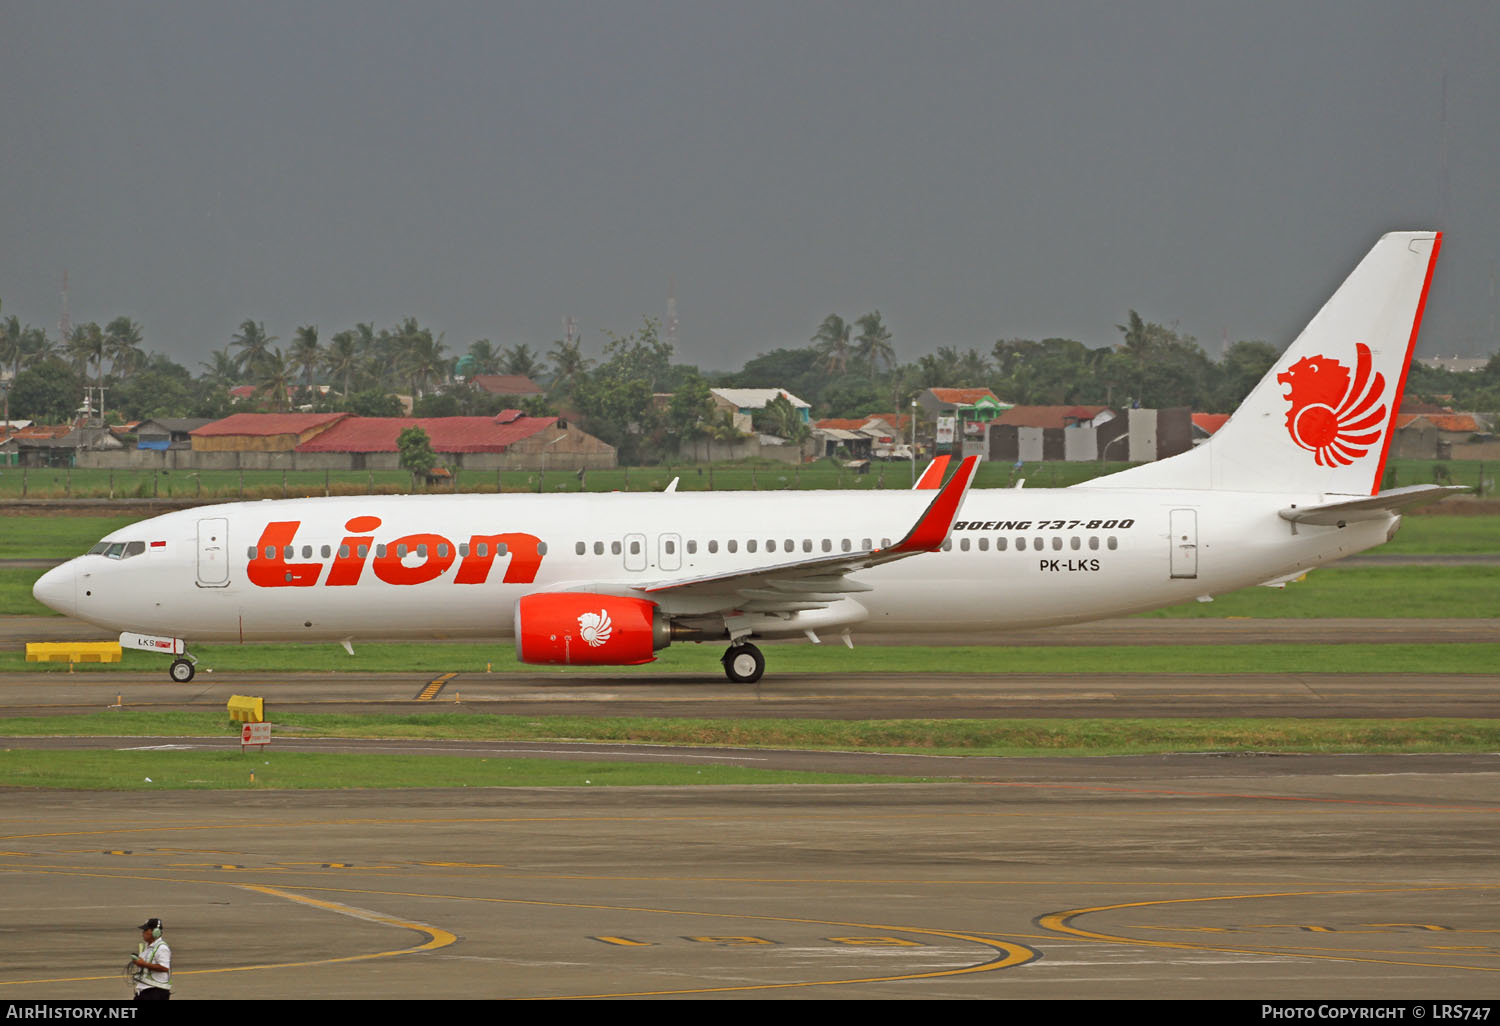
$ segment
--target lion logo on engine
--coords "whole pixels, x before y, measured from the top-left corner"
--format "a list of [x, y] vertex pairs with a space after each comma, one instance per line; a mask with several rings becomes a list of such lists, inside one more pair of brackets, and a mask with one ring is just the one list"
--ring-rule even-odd
[[602, 609], [598, 613], [590, 612], [581, 615], [578, 619], [581, 636], [590, 647], [598, 647], [606, 643], [612, 635], [612, 622], [607, 612]]
[[1369, 346], [1356, 342], [1356, 366], [1351, 380], [1350, 370], [1337, 360], [1321, 355], [1302, 358], [1276, 377], [1277, 383], [1290, 388], [1283, 397], [1290, 404], [1286, 419], [1287, 430], [1295, 444], [1313, 453], [1318, 465], [1331, 468], [1349, 465], [1366, 454], [1371, 446], [1380, 439], [1387, 406], [1380, 401], [1385, 391], [1385, 378], [1380, 372], [1371, 374], [1372, 358]]

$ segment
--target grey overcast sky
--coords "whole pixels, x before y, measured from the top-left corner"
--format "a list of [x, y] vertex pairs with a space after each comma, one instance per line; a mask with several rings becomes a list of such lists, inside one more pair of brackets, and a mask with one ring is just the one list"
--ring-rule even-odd
[[1112, 345], [1130, 309], [1195, 336], [1215, 356], [1227, 337], [1288, 342], [1382, 232], [1435, 226], [1447, 231], [1419, 353], [1487, 354], [1496, 349], [1500, 232], [1500, 8], [1493, 0], [1008, 2], [642, 0], [509, 2], [0, 0], [1, 312], [56, 332], [65, 267], [74, 323], [128, 315], [143, 324], [147, 345], [193, 368], [252, 318], [287, 344], [300, 324], [317, 324], [323, 339], [362, 320], [383, 327], [411, 314], [461, 352], [476, 338], [546, 350], [575, 315], [588, 353], [664, 311], [670, 282], [680, 311], [679, 359], [722, 370], [780, 346], [805, 346], [824, 315], [883, 312], [904, 361], [944, 345], [988, 349], [997, 338], [1059, 336]]

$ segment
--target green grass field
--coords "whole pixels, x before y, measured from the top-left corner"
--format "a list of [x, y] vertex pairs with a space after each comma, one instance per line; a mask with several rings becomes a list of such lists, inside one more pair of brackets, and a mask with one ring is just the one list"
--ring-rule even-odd
[[[1486, 752], [1500, 750], [1500, 720], [1232, 718], [1090, 719], [899, 719], [895, 720], [727, 719], [500, 715], [472, 711], [377, 714], [272, 713], [276, 737], [363, 739], [447, 739], [478, 742], [601, 742], [683, 746], [889, 752], [990, 756], [1113, 755], [1183, 752]], [[154, 739], [236, 737], [239, 729], [220, 711], [163, 711], [129, 708], [80, 715], [0, 720], [0, 737], [75, 736], [141, 737]], [[236, 760], [251, 758], [235, 751]]]
[[0, 751], [0, 780], [13, 787], [101, 790], [210, 790], [400, 788], [651, 786], [752, 784], [825, 784], [915, 782], [933, 779], [761, 770], [722, 766], [689, 766], [603, 761], [460, 758], [438, 756], [322, 754], [317, 753], [172, 751], [132, 752], [102, 751], [66, 752], [16, 749]]

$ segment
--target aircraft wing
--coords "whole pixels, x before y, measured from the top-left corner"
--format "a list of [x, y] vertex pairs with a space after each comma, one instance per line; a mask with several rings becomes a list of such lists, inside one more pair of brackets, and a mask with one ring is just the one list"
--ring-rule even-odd
[[1380, 492], [1371, 496], [1311, 506], [1293, 506], [1280, 510], [1278, 516], [1290, 522], [1326, 526], [1339, 526], [1364, 520], [1376, 519], [1439, 500], [1449, 495], [1469, 491], [1466, 486], [1415, 485]]
[[967, 457], [903, 538], [888, 547], [857, 550], [733, 572], [639, 586], [635, 589], [668, 607], [691, 613], [715, 610], [779, 613], [824, 608], [849, 594], [871, 590], [869, 585], [849, 580], [847, 575], [862, 569], [940, 549], [947, 538], [976, 471], [978, 457]]

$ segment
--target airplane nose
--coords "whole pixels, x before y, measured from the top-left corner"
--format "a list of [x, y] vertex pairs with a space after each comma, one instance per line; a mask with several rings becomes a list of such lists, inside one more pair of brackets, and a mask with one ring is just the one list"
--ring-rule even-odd
[[73, 616], [76, 611], [76, 562], [71, 560], [49, 570], [36, 581], [33, 588], [33, 596], [39, 602], [64, 615]]

